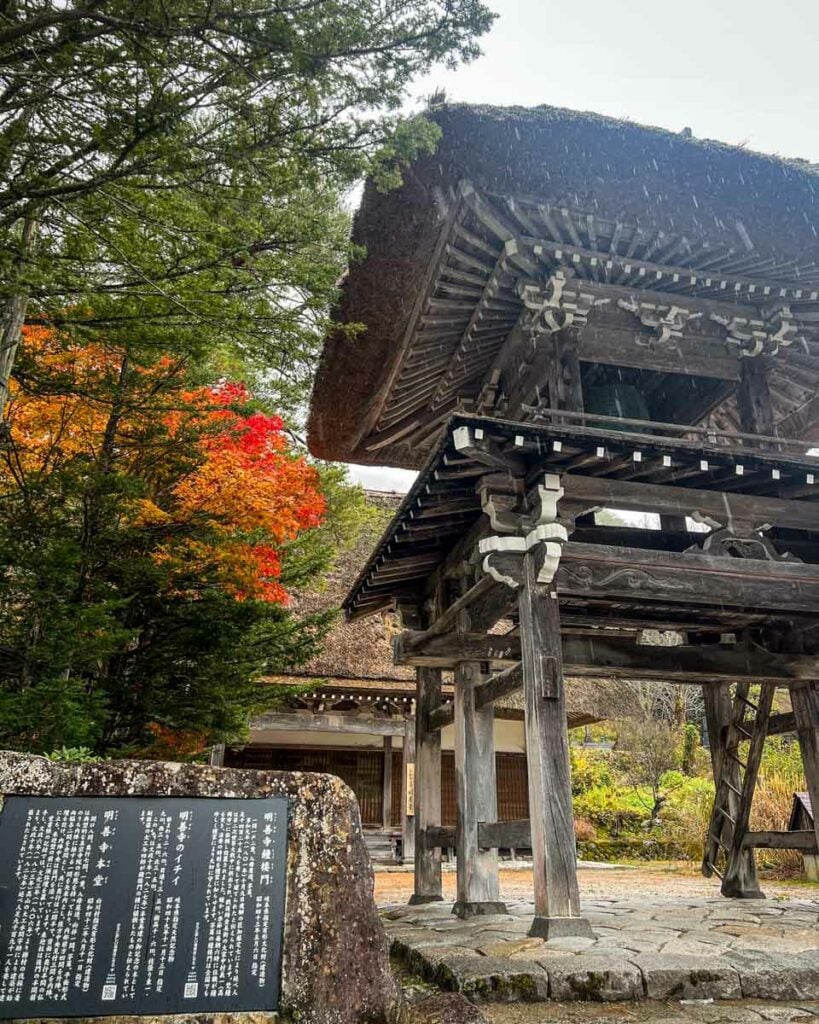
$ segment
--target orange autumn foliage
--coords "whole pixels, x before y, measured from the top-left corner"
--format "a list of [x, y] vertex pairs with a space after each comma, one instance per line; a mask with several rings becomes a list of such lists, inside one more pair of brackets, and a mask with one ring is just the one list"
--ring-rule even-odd
[[[288, 597], [280, 582], [282, 546], [322, 521], [325, 504], [316, 470], [290, 449], [280, 417], [244, 410], [252, 399], [243, 384], [188, 387], [184, 366], [165, 356], [148, 367], [129, 364], [122, 352], [99, 343], [70, 345], [49, 329], [27, 328], [24, 343], [35, 369], [33, 386], [13, 382], [8, 412], [14, 455], [0, 471], [33, 479], [71, 463], [91, 474], [112, 461], [117, 472], [141, 481], [141, 494], [123, 500], [124, 525], [158, 538], [152, 557], [167, 570], [171, 585], [187, 592], [198, 575], [212, 579], [238, 600], [254, 599], [285, 604]], [[48, 387], [37, 387], [39, 379], [47, 381]]]

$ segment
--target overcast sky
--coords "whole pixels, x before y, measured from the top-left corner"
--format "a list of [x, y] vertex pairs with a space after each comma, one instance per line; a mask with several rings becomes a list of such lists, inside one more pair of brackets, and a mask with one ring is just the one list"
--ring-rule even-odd
[[[819, 80], [817, 56], [819, 45], [819, 0], [688, 0], [684, 4], [663, 0], [585, 0], [583, 4], [556, 3], [551, 0], [487, 0], [500, 17], [483, 43], [484, 55], [473, 64], [455, 71], [439, 70], [415, 86], [412, 97], [417, 103], [441, 86], [449, 100], [502, 105], [548, 104], [598, 112], [676, 131], [690, 126], [695, 136], [744, 145], [759, 151], [819, 161]], [[351, 466], [351, 476], [369, 487], [406, 491], [415, 475], [398, 470]]]

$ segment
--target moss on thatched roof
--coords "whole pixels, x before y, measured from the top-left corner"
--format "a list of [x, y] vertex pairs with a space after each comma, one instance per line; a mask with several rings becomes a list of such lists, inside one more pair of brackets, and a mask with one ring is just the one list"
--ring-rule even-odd
[[544, 106], [530, 109], [448, 105], [430, 113], [443, 132], [437, 151], [418, 160], [405, 172], [402, 188], [382, 194], [369, 182], [354, 224], [353, 241], [366, 249], [366, 258], [352, 266], [344, 284], [337, 319], [365, 327], [351, 337], [339, 331], [326, 339], [312, 398], [308, 436], [311, 451], [323, 458], [419, 467], [419, 452], [401, 443], [368, 451], [359, 437], [373, 403], [401, 359], [402, 342], [446, 216], [455, 204], [459, 182], [467, 180], [481, 192], [521, 197], [633, 225], [642, 230], [735, 249], [739, 258], [751, 243], [755, 252], [777, 260], [796, 259], [801, 266], [819, 261], [816, 167], [803, 161], [788, 160], [627, 121]]

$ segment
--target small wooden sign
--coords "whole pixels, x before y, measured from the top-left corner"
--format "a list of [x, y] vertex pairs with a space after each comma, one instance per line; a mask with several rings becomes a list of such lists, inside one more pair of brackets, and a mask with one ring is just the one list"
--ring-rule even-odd
[[406, 783], [405, 806], [405, 812], [407, 816], [413, 816], [415, 812], [415, 762], [408, 762], [406, 765]]

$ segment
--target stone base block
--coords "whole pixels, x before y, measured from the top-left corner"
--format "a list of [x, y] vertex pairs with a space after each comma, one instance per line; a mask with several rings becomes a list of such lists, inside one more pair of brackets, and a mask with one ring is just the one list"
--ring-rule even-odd
[[528, 932], [528, 936], [542, 938], [547, 941], [554, 938], [578, 937], [583, 938], [595, 938], [590, 924], [587, 919], [580, 917], [549, 917], [535, 916]]
[[424, 905], [435, 902], [443, 902], [443, 895], [421, 894], [413, 893], [408, 900], [408, 905]]
[[462, 919], [466, 919], [478, 916], [500, 914], [508, 914], [506, 903], [493, 901], [458, 901], [453, 905], [452, 913]]
[[723, 999], [741, 999], [743, 994], [738, 971], [721, 957], [704, 958], [706, 957], [660, 954], [643, 954], [633, 958], [633, 962], [642, 971], [647, 998], [657, 1000], [683, 999], [690, 1000]]
[[623, 958], [614, 956], [589, 956], [580, 955], [563, 958], [549, 958], [537, 960], [548, 971], [550, 996], [553, 1001], [565, 1002], [579, 1000], [604, 1002], [637, 1000], [643, 998], [643, 977], [639, 968]]
[[466, 998], [475, 1003], [496, 1002], [540, 1002], [549, 1000], [548, 977], [543, 968], [533, 961], [511, 962], [505, 958], [477, 957], [473, 958], [452, 958], [439, 963], [436, 978], [437, 983], [446, 988], [461, 992]]

